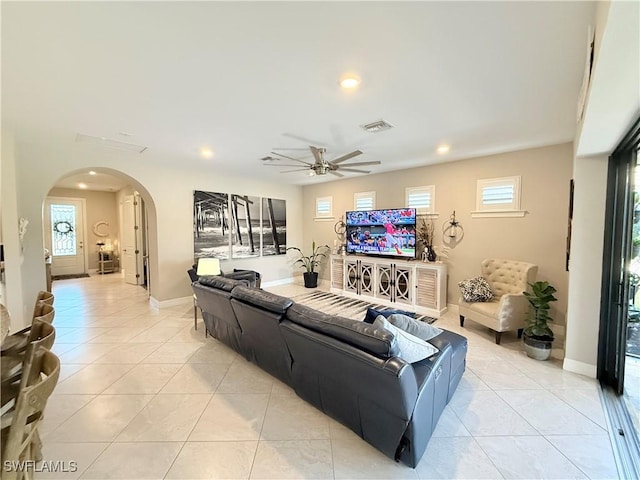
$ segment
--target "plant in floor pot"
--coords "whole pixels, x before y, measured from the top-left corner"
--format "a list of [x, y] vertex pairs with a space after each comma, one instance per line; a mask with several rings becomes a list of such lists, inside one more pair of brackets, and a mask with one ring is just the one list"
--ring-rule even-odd
[[322, 260], [326, 255], [329, 250], [329, 246], [327, 245], [316, 246], [315, 240], [312, 243], [312, 253], [309, 255], [304, 255], [303, 251], [297, 247], [290, 247], [286, 249], [298, 251], [299, 257], [294, 263], [298, 264], [306, 270], [303, 275], [306, 288], [317, 288], [318, 274], [316, 270], [320, 265]]
[[546, 281], [538, 281], [529, 285], [533, 291], [524, 293], [530, 305], [530, 309], [527, 318], [525, 319], [524, 338], [525, 351], [529, 357], [539, 360], [547, 360], [551, 354], [552, 343], [554, 339], [554, 334], [547, 323], [553, 319], [549, 316], [550, 306], [550, 302], [558, 300], [552, 295], [558, 291]]

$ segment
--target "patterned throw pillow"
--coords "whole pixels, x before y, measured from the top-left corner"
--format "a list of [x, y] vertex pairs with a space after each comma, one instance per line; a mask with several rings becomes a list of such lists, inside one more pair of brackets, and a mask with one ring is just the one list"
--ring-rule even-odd
[[463, 298], [467, 302], [487, 302], [493, 299], [494, 295], [489, 284], [483, 277], [479, 276], [471, 279], [461, 281], [458, 285], [459, 285]]

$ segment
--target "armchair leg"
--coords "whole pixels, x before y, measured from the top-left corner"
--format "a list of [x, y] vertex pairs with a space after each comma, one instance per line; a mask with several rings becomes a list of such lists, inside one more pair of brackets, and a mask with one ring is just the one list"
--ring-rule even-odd
[[460, 326], [463, 327], [464, 327], [464, 323], [465, 317], [462, 315], [458, 316], [460, 317]]
[[522, 328], [517, 330], [517, 337], [518, 339], [522, 338], [523, 333], [523, 329]]
[[500, 345], [501, 340], [502, 332], [495, 332], [495, 341], [497, 345]]

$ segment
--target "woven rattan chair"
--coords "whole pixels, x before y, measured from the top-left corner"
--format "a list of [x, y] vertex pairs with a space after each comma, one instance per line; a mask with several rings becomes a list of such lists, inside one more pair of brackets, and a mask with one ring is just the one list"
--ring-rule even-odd
[[10, 467], [17, 465], [21, 462], [34, 461], [40, 456], [39, 445], [38, 427], [43, 417], [43, 413], [47, 402], [57, 383], [60, 372], [60, 363], [58, 357], [50, 351], [42, 347], [38, 347], [34, 353], [34, 360], [30, 374], [22, 378], [25, 385], [21, 387], [14, 409], [2, 415], [2, 450], [1, 454], [2, 466], [2, 480], [12, 480], [32, 476], [32, 472], [26, 472]]

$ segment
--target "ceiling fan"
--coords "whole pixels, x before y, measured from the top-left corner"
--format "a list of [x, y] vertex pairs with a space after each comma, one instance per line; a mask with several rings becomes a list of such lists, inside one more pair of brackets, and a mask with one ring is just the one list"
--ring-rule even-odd
[[[303, 160], [294, 158], [277, 152], [271, 152], [271, 154], [297, 162], [306, 166], [297, 165], [272, 163], [265, 164], [268, 166], [287, 167], [300, 167], [294, 170], [287, 170], [279, 173], [287, 173], [301, 171], [311, 172], [310, 175], [325, 175], [328, 173], [340, 177], [344, 176], [341, 172], [359, 173], [366, 174], [370, 173], [370, 171], [351, 168], [369, 165], [377, 165], [381, 163], [380, 161], [372, 161], [341, 165], [342, 163], [363, 153], [362, 151], [357, 150], [341, 156], [331, 161], [327, 161], [324, 157], [326, 149], [322, 147], [308, 146], [316, 162], [312, 163]], [[276, 158], [270, 157], [266, 157], [262, 160], [277, 160]]]

